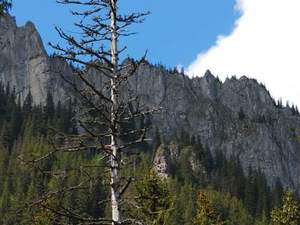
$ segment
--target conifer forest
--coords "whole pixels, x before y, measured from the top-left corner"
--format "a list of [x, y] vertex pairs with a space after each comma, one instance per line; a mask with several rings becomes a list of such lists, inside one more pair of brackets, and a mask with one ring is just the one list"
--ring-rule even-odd
[[[188, 78], [184, 70], [169, 69], [161, 64], [151, 64], [147, 59], [147, 52], [141, 52], [141, 58], [130, 58], [125, 41], [135, 35], [135, 26], [142, 26], [153, 12], [123, 12], [121, 3], [131, 0], [57, 0], [57, 7], [67, 7], [76, 20], [73, 33], [58, 26], [54, 28], [60, 38], [48, 44], [53, 51], [50, 56], [43, 49], [40, 38], [33, 24], [28, 23], [22, 28], [15, 26], [11, 14], [16, 1], [0, 0], [0, 225], [98, 225], [103, 224], [126, 225], [300, 225], [300, 206], [297, 165], [300, 148], [300, 115], [296, 105], [286, 105], [273, 99], [265, 86], [252, 79], [234, 77], [222, 82], [208, 70], [203, 78]], [[264, 96], [262, 104], [259, 96]], [[244, 103], [246, 98], [252, 103]]]

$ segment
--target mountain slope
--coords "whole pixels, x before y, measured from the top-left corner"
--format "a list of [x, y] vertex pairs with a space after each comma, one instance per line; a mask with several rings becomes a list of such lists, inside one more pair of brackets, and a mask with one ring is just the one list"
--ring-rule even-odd
[[37, 104], [45, 101], [48, 90], [56, 90], [54, 93], [54, 99], [57, 100], [65, 95], [64, 89], [64, 85], [58, 74], [54, 72], [53, 67], [61, 70], [70, 73], [70, 68], [68, 68], [66, 63], [56, 58], [49, 57], [46, 52], [39, 34], [36, 29], [33, 23], [28, 22], [22, 27], [17, 27], [15, 17], [5, 16], [0, 18], [0, 81], [3, 83], [9, 83], [11, 87], [15, 87], [21, 99], [24, 99], [30, 91], [33, 97], [33, 101]]
[[[204, 77], [190, 79], [184, 75], [173, 71], [169, 71], [162, 67], [145, 64], [139, 68], [137, 73], [129, 82], [130, 88], [140, 96], [143, 102], [150, 106], [162, 106], [162, 112], [152, 118], [153, 126], [158, 128], [167, 141], [172, 140], [184, 133], [199, 137], [203, 146], [208, 149], [214, 154], [221, 150], [228, 158], [232, 155], [238, 156], [245, 171], [250, 167], [259, 169], [266, 174], [270, 184], [274, 184], [278, 177], [285, 186], [300, 190], [300, 145], [299, 141], [300, 133], [300, 118], [296, 110], [276, 105], [266, 88], [255, 80], [244, 77], [239, 79], [231, 78], [222, 83], [208, 71]], [[29, 22], [24, 27], [17, 27], [14, 18], [7, 16], [0, 19], [0, 81], [15, 88], [23, 100], [30, 91], [36, 104], [44, 103], [48, 92], [52, 92], [56, 102], [59, 100], [64, 101], [70, 93], [68, 87], [55, 71], [59, 71], [67, 75], [71, 75], [71, 69], [66, 63], [55, 57], [49, 57], [45, 51], [40, 37], [33, 24]], [[97, 81], [101, 86], [101, 78]]]

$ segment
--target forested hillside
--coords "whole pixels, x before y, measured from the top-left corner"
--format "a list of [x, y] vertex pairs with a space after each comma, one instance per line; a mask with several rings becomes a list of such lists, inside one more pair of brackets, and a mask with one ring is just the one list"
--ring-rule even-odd
[[[140, 97], [140, 104], [149, 107], [157, 106], [163, 109], [161, 113], [155, 115], [150, 119], [154, 129], [158, 128], [161, 134], [169, 141], [176, 136], [177, 138], [184, 132], [191, 136], [196, 136], [200, 139], [203, 146], [214, 154], [221, 150], [228, 160], [231, 156], [239, 158], [244, 172], [247, 173], [249, 166], [266, 174], [269, 183], [274, 186], [279, 178], [283, 186], [299, 191], [300, 163], [299, 153], [300, 119], [297, 107], [292, 105], [286, 106], [281, 102], [275, 102], [264, 85], [255, 80], [244, 77], [237, 79], [233, 77], [222, 82], [208, 71], [203, 77], [190, 78], [174, 69], [167, 69], [161, 65], [153, 65], [145, 61], [137, 70], [134, 76], [129, 79], [128, 84], [132, 94]], [[33, 23], [29, 22], [24, 27], [17, 27], [15, 20], [12, 16], [5, 16], [0, 18], [0, 36], [3, 41], [0, 44], [0, 80], [5, 86], [9, 85], [11, 90], [15, 88], [22, 103], [30, 91], [34, 105], [45, 105], [48, 93], [52, 94], [55, 105], [60, 101], [62, 105], [66, 105], [69, 100], [75, 93], [68, 83], [63, 80], [59, 73], [71, 80], [74, 67], [57, 56], [48, 56], [45, 50], [41, 39]], [[106, 83], [104, 77], [89, 69], [88, 81], [101, 87]]]
[[[22, 106], [15, 91], [1, 85], [0, 92], [1, 157], [0, 172], [0, 202], [1, 224], [59, 224], [68, 223], [72, 220], [72, 224], [81, 224], [79, 215], [83, 214], [92, 217], [104, 216], [110, 212], [107, 206], [108, 190], [105, 184], [108, 180], [107, 172], [101, 166], [93, 167], [102, 160], [95, 150], [74, 153], [66, 152], [35, 163], [33, 161], [52, 151], [54, 147], [52, 143], [54, 134], [59, 131], [65, 134], [77, 134], [76, 126], [73, 121], [76, 102], [68, 102], [68, 104], [54, 104], [49, 92], [46, 106], [33, 106], [30, 94], [26, 97], [26, 100]], [[135, 179], [127, 194], [128, 198], [132, 198], [139, 207], [135, 210], [128, 204], [126, 212], [147, 221], [158, 221], [154, 224], [163, 224], [162, 220], [169, 224], [202, 224], [202, 217], [211, 217], [209, 210], [213, 210], [216, 218], [222, 222], [217, 224], [268, 224], [271, 210], [275, 207], [280, 206], [283, 189], [279, 180], [275, 187], [270, 188], [263, 173], [250, 168], [246, 177], [238, 159], [234, 157], [227, 160], [221, 151], [214, 158], [211, 152], [205, 149], [197, 137], [191, 137], [183, 133], [180, 138], [175, 138], [170, 142], [164, 142], [158, 131], [156, 136], [151, 144], [141, 146], [142, 152], [135, 157], [134, 164], [129, 164], [125, 173], [135, 173]], [[161, 178], [153, 167], [153, 160], [162, 152], [171, 151], [178, 152], [168, 170], [169, 178]], [[86, 170], [94, 176], [95, 180], [88, 180], [84, 172]], [[65, 213], [73, 218], [71, 219], [63, 215]], [[43, 205], [37, 203], [44, 199]], [[55, 207], [60, 213], [54, 212]], [[83, 182], [84, 186], [77, 187]]]
[[283, 105], [281, 101], [276, 102], [264, 85], [253, 79], [231, 77], [222, 82], [208, 70], [203, 77], [189, 78], [184, 72], [149, 63], [146, 54], [139, 59], [128, 58], [123, 40], [135, 33], [129, 28], [143, 22], [149, 12], [128, 12], [124, 15], [118, 0], [60, 0], [56, 2], [70, 7], [72, 16], [80, 19], [75, 23], [76, 33], [56, 27], [60, 41], [49, 43], [54, 52], [50, 57], [44, 48], [40, 35], [32, 22], [18, 28], [14, 17], [9, 15], [13, 2], [9, 0], [0, 0], [0, 225], [98, 225], [102, 224], [125, 225], [300, 225], [300, 208], [298, 196], [300, 188], [300, 115], [296, 106]]

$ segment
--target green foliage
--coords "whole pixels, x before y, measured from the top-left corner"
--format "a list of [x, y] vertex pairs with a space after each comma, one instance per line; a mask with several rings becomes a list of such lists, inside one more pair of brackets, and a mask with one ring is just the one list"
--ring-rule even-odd
[[[64, 133], [72, 134], [77, 133], [74, 121], [76, 102], [70, 101], [66, 104], [54, 103], [50, 92], [47, 96], [47, 104], [43, 106], [33, 106], [30, 91], [22, 107], [14, 90], [0, 84], [0, 224], [11, 225], [44, 224], [49, 225], [60, 224], [79, 224], [78, 219], [68, 219], [64, 216], [57, 216], [51, 209], [65, 213], [64, 208], [70, 210], [76, 214], [95, 218], [109, 216], [108, 207], [107, 173], [101, 165], [106, 161], [95, 149], [75, 154], [60, 153], [46, 160], [42, 160], [34, 165], [26, 163], [52, 151], [53, 130], [58, 130]], [[125, 156], [124, 160], [133, 162], [123, 170], [124, 176], [136, 178], [136, 184], [129, 188], [126, 193], [126, 198], [135, 200], [131, 203], [139, 208], [132, 209], [132, 205], [128, 205], [128, 214], [146, 224], [158, 225], [163, 224], [170, 225], [213, 224], [236, 225], [268, 225], [271, 209], [281, 205], [283, 189], [281, 184], [278, 180], [271, 191], [263, 174], [250, 168], [247, 175], [243, 173], [243, 169], [237, 157], [226, 158], [220, 150], [213, 157], [207, 146], [203, 146], [199, 137], [189, 137], [187, 133], [183, 131], [179, 134], [183, 140], [172, 141], [169, 145], [156, 130], [152, 147], [162, 144], [167, 152], [167, 157], [171, 157], [170, 177], [166, 180], [160, 178], [153, 171], [149, 172], [152, 165], [153, 155], [155, 151], [148, 146], [135, 146], [144, 150], [137, 156]], [[28, 207], [29, 204], [44, 196], [48, 191], [60, 194], [44, 199], [42, 206]], [[276, 208], [272, 214], [272, 220], [277, 221], [288, 215], [283, 213], [283, 208]], [[283, 205], [293, 205], [291, 212], [297, 208], [296, 203], [285, 197]], [[82, 188], [71, 191], [60, 191], [67, 188], [74, 187], [82, 183], [86, 184]], [[197, 198], [200, 189], [203, 197]], [[90, 179], [86, 176], [86, 172], [91, 175]], [[78, 165], [84, 165], [79, 170]], [[282, 225], [287, 223], [273, 223]]]
[[191, 186], [193, 185], [184, 184], [182, 187], [177, 181], [173, 180], [172, 180], [171, 184], [171, 188], [172, 192], [176, 196], [175, 199], [174, 209], [172, 213], [172, 215], [170, 219], [170, 224], [175, 225], [180, 224], [185, 225], [191, 225], [196, 214], [196, 207], [197, 189]]
[[[50, 94], [48, 96], [48, 104], [44, 108], [32, 105], [32, 95], [29, 93], [22, 108], [17, 98], [14, 90], [10, 90], [9, 85], [5, 88], [0, 83], [0, 206], [0, 224], [10, 225], [19, 224], [53, 224], [50, 211], [42, 207], [27, 206], [43, 196], [47, 192], [58, 192], [61, 182], [66, 186], [76, 185], [87, 179], [78, 171], [74, 172], [73, 169], [77, 163], [84, 163], [88, 166], [93, 164], [94, 154], [92, 151], [77, 155], [60, 154], [57, 158], [51, 157], [47, 160], [42, 160], [35, 164], [31, 164], [32, 160], [40, 157], [52, 151], [53, 147], [50, 143], [52, 139], [51, 129], [56, 129], [66, 133], [70, 133], [74, 132], [72, 118], [74, 115], [74, 107], [72, 103], [60, 107], [53, 104]], [[82, 195], [82, 191], [77, 190], [72, 192], [72, 196], [66, 193], [60, 196], [56, 196], [49, 199], [45, 198], [43, 204], [49, 205], [49, 201], [56, 203], [60, 201], [64, 203], [59, 206], [65, 206], [69, 208], [76, 207], [77, 212], [86, 212], [92, 215], [101, 215], [105, 206], [99, 206], [98, 202], [106, 197], [106, 192], [101, 182], [94, 182], [88, 187], [93, 193], [88, 192]], [[101, 168], [90, 168], [89, 173], [99, 176], [104, 174]], [[55, 174], [59, 170], [69, 171], [62, 176]], [[58, 204], [52, 204], [52, 207], [58, 207]]]
[[255, 222], [255, 225], [269, 225], [269, 220], [264, 212], [261, 218], [257, 218]]
[[136, 183], [135, 188], [135, 203], [132, 204], [134, 208], [131, 212], [131, 217], [138, 221], [142, 221], [143, 224], [159, 225], [163, 225], [168, 224], [173, 207], [174, 203], [174, 199], [169, 189], [168, 184], [165, 180], [160, 177], [152, 170], [140, 180]]
[[222, 221], [221, 216], [213, 205], [210, 199], [209, 200], [207, 196], [205, 193], [201, 192], [200, 191], [198, 198], [198, 205], [196, 217], [193, 224], [196, 225], [224, 225], [225, 223], [226, 222]]
[[300, 211], [299, 204], [296, 200], [294, 195], [292, 191], [286, 191], [283, 197], [283, 203], [282, 207], [273, 209], [271, 215], [271, 217], [272, 225], [299, 225], [300, 223]]
[[198, 197], [198, 203], [196, 219], [195, 218], [194, 224], [199, 225], [197, 224], [203, 225], [210, 224], [238, 225], [242, 224], [247, 225], [253, 224], [251, 215], [248, 212], [243, 205], [241, 201], [234, 197], [232, 197], [228, 194], [225, 194], [218, 192], [210, 190], [201, 191]]

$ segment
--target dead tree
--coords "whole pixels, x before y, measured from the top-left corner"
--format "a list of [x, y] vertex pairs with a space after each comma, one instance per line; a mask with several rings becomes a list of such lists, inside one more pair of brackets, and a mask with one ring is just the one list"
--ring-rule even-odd
[[[76, 29], [75, 33], [70, 34], [57, 27], [56, 29], [60, 37], [65, 41], [66, 45], [50, 44], [56, 51], [56, 56], [73, 64], [73, 77], [60, 74], [65, 81], [71, 86], [80, 101], [77, 116], [79, 126], [81, 130], [78, 135], [67, 136], [62, 134], [56, 134], [53, 143], [56, 149], [39, 158], [32, 161], [36, 163], [45, 160], [56, 153], [63, 152], [73, 153], [93, 148], [107, 160], [107, 166], [110, 176], [110, 193], [111, 219], [96, 219], [80, 217], [69, 212], [47, 208], [63, 216], [69, 216], [77, 218], [83, 224], [105, 224], [110, 223], [114, 225], [139, 223], [132, 218], [122, 218], [122, 205], [125, 201], [123, 196], [133, 178], [122, 179], [121, 172], [124, 165], [124, 156], [132, 153], [135, 146], [145, 140], [147, 127], [140, 127], [129, 129], [123, 129], [129, 124], [138, 119], [143, 119], [146, 115], [151, 114], [157, 109], [141, 106], [139, 98], [127, 90], [130, 77], [136, 74], [137, 69], [144, 61], [145, 56], [138, 60], [128, 60], [123, 63], [119, 63], [121, 55], [127, 47], [119, 47], [119, 39], [134, 34], [127, 29], [133, 24], [141, 23], [148, 13], [133, 13], [125, 15], [119, 14], [118, 5], [118, 0], [57, 0], [59, 4], [75, 5], [77, 10], [72, 12], [73, 16], [80, 17], [79, 23], [75, 23]], [[80, 186], [68, 188], [73, 190]], [[45, 199], [52, 194], [47, 194]], [[53, 196], [58, 192], [52, 192]], [[130, 140], [125, 138], [131, 136]], [[36, 202], [41, 203], [43, 199]]]

